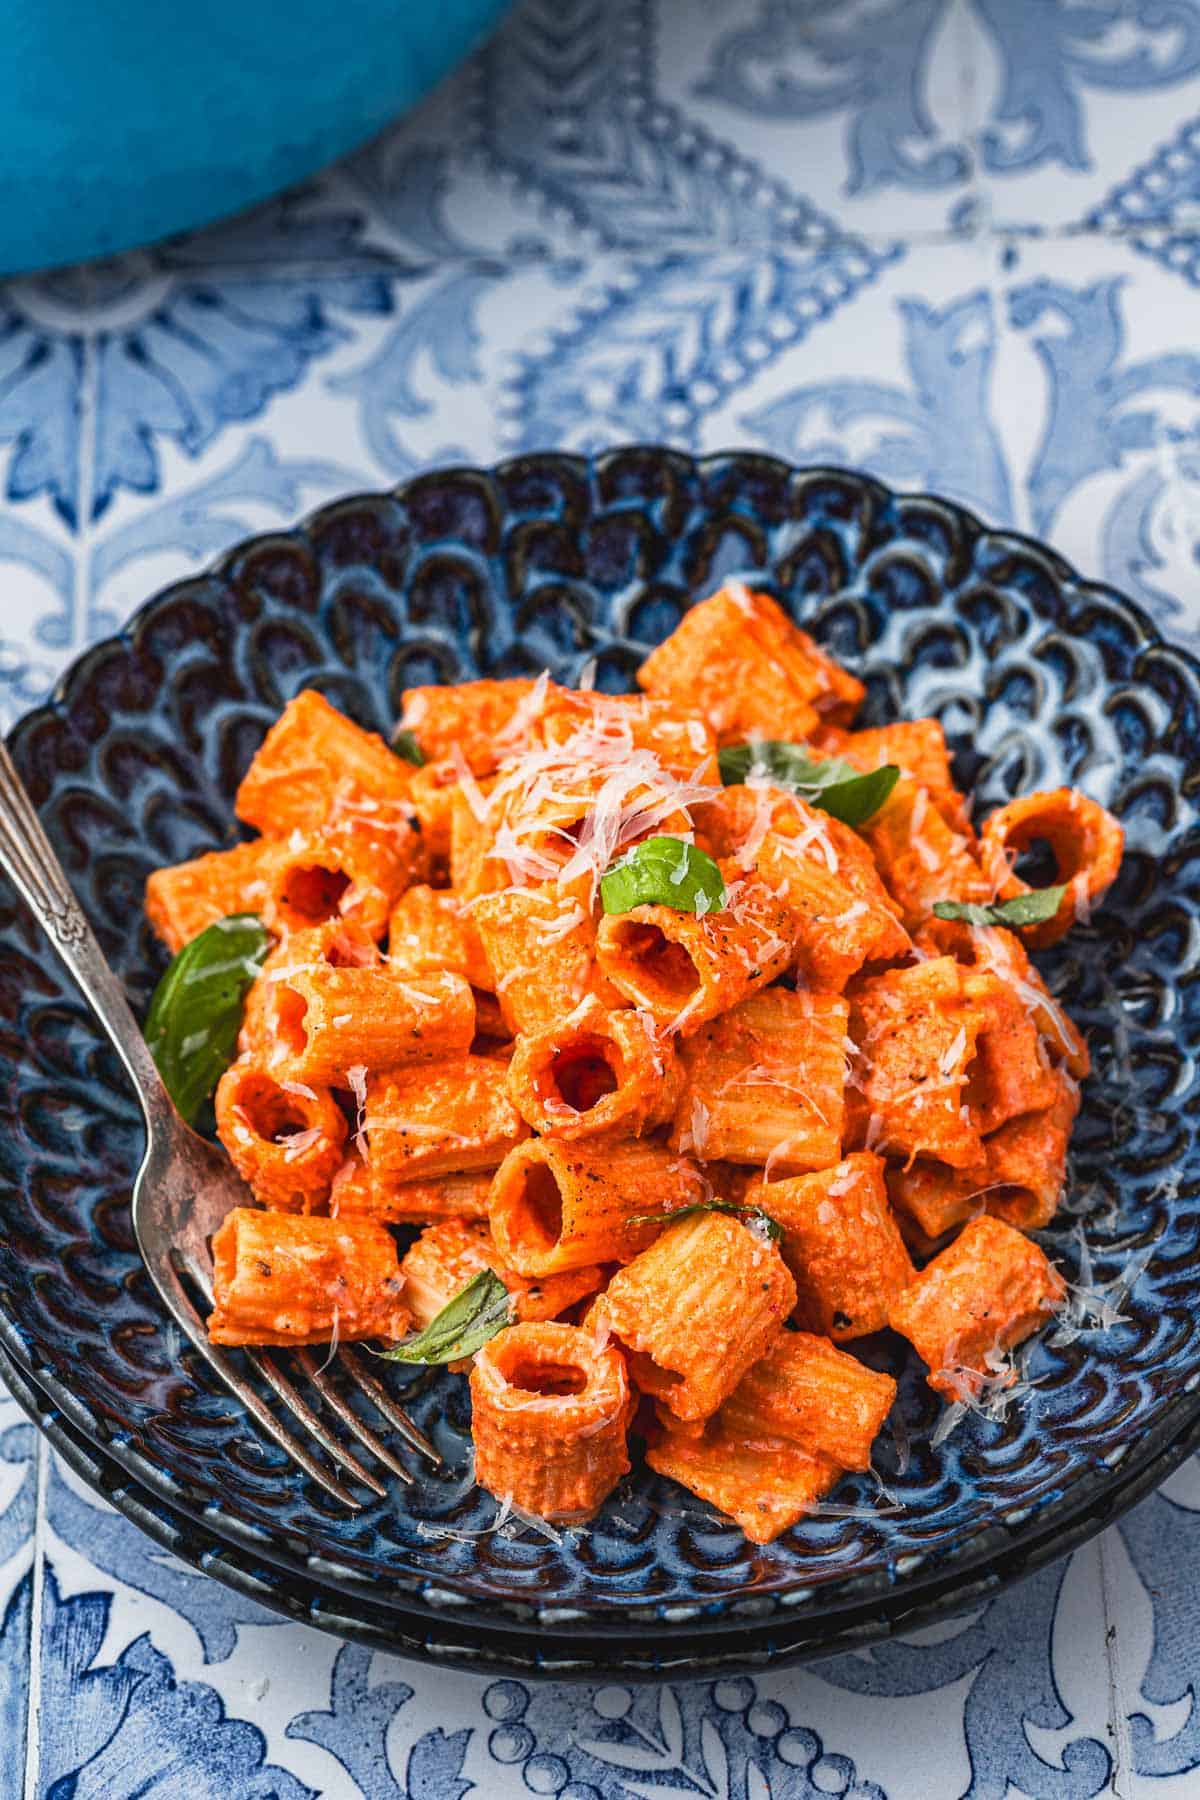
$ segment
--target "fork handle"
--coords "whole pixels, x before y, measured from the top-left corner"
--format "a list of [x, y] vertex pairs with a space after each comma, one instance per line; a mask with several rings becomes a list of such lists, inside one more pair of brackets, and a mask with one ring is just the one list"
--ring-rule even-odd
[[0, 737], [0, 866], [14, 883], [107, 1034], [133, 1084], [149, 1126], [172, 1115], [173, 1107], [120, 981], [108, 963], [44, 831], [4, 741]]

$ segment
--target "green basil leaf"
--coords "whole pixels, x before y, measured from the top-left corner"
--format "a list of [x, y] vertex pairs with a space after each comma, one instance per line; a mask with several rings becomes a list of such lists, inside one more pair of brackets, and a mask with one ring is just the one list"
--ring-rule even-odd
[[709, 1201], [698, 1202], [672, 1211], [631, 1216], [629, 1224], [654, 1223], [673, 1223], [682, 1218], [704, 1213], [717, 1212], [739, 1217], [751, 1228], [757, 1225], [773, 1241], [782, 1241], [785, 1234], [783, 1228], [760, 1207], [742, 1205], [715, 1198]]
[[427, 759], [414, 733], [408, 727], [397, 731], [391, 741], [391, 747], [398, 757], [418, 767], [426, 765]]
[[251, 914], [237, 914], [215, 922], [184, 946], [172, 961], [155, 990], [145, 1022], [145, 1037], [169, 1093], [180, 1115], [191, 1124], [234, 1057], [247, 992], [257, 976], [273, 940], [258, 917]]
[[617, 860], [601, 879], [600, 892], [603, 909], [607, 914], [625, 914], [640, 905], [655, 904], [701, 915], [724, 908], [725, 884], [717, 864], [703, 850], [679, 838], [657, 835], [643, 841]]
[[1043, 922], [1054, 917], [1067, 890], [1065, 884], [1021, 894], [1005, 901], [981, 904], [941, 900], [933, 905], [933, 913], [938, 919], [964, 922], [973, 926], [1005, 926], [1015, 929]]
[[723, 748], [717, 755], [723, 785], [743, 784], [751, 773], [765, 774], [778, 785], [788, 789], [847, 825], [858, 826], [868, 821], [888, 799], [901, 773], [896, 765], [887, 764], [865, 774], [839, 758], [812, 759], [803, 747], [783, 740], [762, 740]]
[[511, 1322], [511, 1297], [505, 1285], [491, 1269], [485, 1269], [475, 1276], [435, 1317], [421, 1332], [380, 1353], [384, 1358], [404, 1363], [430, 1365], [443, 1364], [469, 1357]]

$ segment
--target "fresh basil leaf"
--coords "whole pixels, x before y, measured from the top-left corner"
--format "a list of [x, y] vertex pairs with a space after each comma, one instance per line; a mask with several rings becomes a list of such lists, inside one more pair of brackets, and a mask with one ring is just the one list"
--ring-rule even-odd
[[973, 926], [1004, 926], [1015, 929], [1043, 922], [1056, 916], [1066, 890], [1065, 884], [1027, 892], [1004, 901], [985, 904], [950, 901], [935, 902], [932, 910], [935, 916], [942, 920], [963, 922]]
[[426, 765], [427, 759], [414, 733], [408, 727], [397, 731], [391, 741], [391, 747], [398, 757], [418, 767]]
[[145, 1037], [171, 1098], [183, 1119], [191, 1124], [234, 1058], [247, 994], [270, 948], [271, 938], [258, 916], [239, 913], [213, 923], [177, 953], [157, 986], [145, 1022]]
[[703, 850], [679, 838], [658, 835], [644, 840], [616, 861], [601, 879], [600, 892], [603, 909], [607, 914], [625, 914], [640, 905], [655, 904], [699, 915], [722, 909], [725, 901], [725, 884], [717, 864]]
[[511, 1297], [505, 1285], [491, 1269], [485, 1269], [475, 1276], [435, 1317], [420, 1333], [380, 1353], [386, 1359], [412, 1364], [439, 1365], [465, 1358], [473, 1354], [511, 1322]]
[[783, 1228], [762, 1209], [714, 1198], [708, 1201], [698, 1202], [672, 1211], [631, 1216], [629, 1224], [654, 1223], [671, 1224], [682, 1218], [704, 1213], [716, 1212], [739, 1217], [751, 1228], [757, 1226], [773, 1241], [781, 1241], [785, 1234]]
[[726, 747], [718, 752], [718, 763], [723, 785], [743, 784], [751, 773], [761, 773], [847, 825], [858, 826], [868, 821], [887, 800], [899, 779], [900, 769], [889, 763], [865, 774], [839, 758], [812, 759], [803, 747], [783, 740], [763, 740]]

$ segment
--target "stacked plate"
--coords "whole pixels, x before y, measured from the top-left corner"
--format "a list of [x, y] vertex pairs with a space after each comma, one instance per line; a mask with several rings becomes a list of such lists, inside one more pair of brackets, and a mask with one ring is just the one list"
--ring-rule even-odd
[[464, 1665], [566, 1675], [703, 1674], [830, 1652], [973, 1604], [994, 1586], [1067, 1551], [1161, 1478], [1200, 1440], [1198, 985], [1188, 974], [1200, 925], [1200, 668], [1119, 595], [1082, 582], [1050, 551], [931, 497], [896, 497], [864, 476], [732, 454], [698, 461], [654, 447], [628, 447], [594, 459], [530, 456], [491, 470], [453, 469], [324, 509], [293, 532], [245, 543], [208, 576], [170, 589], [73, 668], [55, 698], [14, 731], [11, 749], [105, 949], [142, 1005], [162, 964], [139, 910], [149, 869], [231, 841], [234, 788], [266, 726], [296, 690], [314, 684], [368, 727], [387, 729], [408, 684], [540, 671], [570, 684], [593, 662], [598, 686], [626, 689], [647, 646], [668, 634], [686, 604], [734, 573], [771, 591], [868, 684], [867, 718], [937, 715], [984, 809], [1025, 788], [1078, 783], [1123, 819], [1129, 854], [1104, 910], [1047, 959], [1051, 981], [1089, 1031], [1096, 1071], [1085, 1090], [1067, 1211], [1044, 1241], [1076, 1280], [1085, 1236], [1093, 1286], [1123, 1293], [1122, 1321], [1038, 1342], [1028, 1372], [1033, 1384], [999, 1421], [970, 1418], [935, 1446], [936, 1403], [898, 1339], [866, 1347], [902, 1384], [878, 1474], [844, 1481], [830, 1507], [766, 1548], [644, 1468], [627, 1477], [590, 1527], [549, 1535], [495, 1529], [495, 1504], [473, 1484], [465, 1381], [445, 1372], [385, 1376], [446, 1459], [349, 1517], [263, 1440], [168, 1323], [134, 1250], [127, 1207], [142, 1127], [101, 1034], [7, 889], [0, 896], [0, 1348], [0, 1375], [84, 1478], [186, 1561], [295, 1617], [379, 1646]]

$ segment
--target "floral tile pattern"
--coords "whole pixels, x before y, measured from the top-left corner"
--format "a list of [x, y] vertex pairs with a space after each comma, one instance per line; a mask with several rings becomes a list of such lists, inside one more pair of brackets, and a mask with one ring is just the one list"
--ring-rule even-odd
[[[1200, 0], [523, 0], [495, 38], [416, 115], [312, 184], [240, 221], [111, 262], [0, 284], [0, 723], [40, 700], [64, 665], [161, 585], [336, 494], [392, 482], [429, 463], [653, 436], [699, 450], [749, 443], [792, 459], [850, 461], [902, 486], [938, 488], [996, 521], [1047, 536], [1082, 568], [1129, 591], [1177, 637], [1200, 646]], [[955, 1623], [799, 1672], [648, 1690], [449, 1678], [286, 1624], [174, 1562], [92, 1496], [0, 1398], [0, 1800], [301, 1800], [511, 1800], [530, 1793], [568, 1800], [977, 1800], [1187, 1797], [1200, 1792], [1200, 1464], [1190, 1464], [1104, 1538]]]

